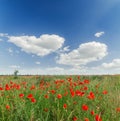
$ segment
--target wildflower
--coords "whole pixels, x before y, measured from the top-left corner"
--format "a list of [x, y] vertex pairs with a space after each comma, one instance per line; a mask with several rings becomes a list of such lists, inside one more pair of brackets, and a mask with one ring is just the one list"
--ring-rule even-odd
[[57, 96], [58, 99], [62, 98], [62, 96], [63, 95], [59, 94]]
[[93, 110], [90, 112], [92, 116], [93, 114], [94, 116], [94, 111]]
[[30, 93], [27, 97], [28, 99], [29, 97], [29, 99], [33, 97], [32, 93], [31, 95]]
[[7, 83], [5, 86], [5, 90], [10, 90], [10, 87]]
[[96, 98], [95, 97], [94, 93], [92, 92], [90, 92], [88, 96], [87, 97], [87, 98], [92, 99]]
[[28, 83], [26, 82], [22, 82], [22, 85], [26, 85]]
[[55, 90], [51, 90], [51, 93], [54, 94], [55, 94]]
[[35, 103], [36, 101], [36, 99], [32, 97], [31, 100], [32, 103]]
[[69, 81], [67, 82], [71, 82], [72, 80], [72, 78], [70, 76], [67, 80]]
[[24, 94], [20, 93], [22, 94], [19, 94], [20, 99], [21, 98], [24, 97]]
[[74, 91], [70, 91], [72, 97], [76, 96], [75, 95], [75, 92]]
[[85, 83], [83, 82], [79, 82], [78, 85], [83, 85]]
[[84, 85], [83, 90], [88, 90], [88, 88], [89, 87], [85, 86]]
[[82, 105], [82, 110], [87, 111], [88, 110], [88, 106], [85, 104]]
[[75, 116], [71, 119], [73, 119], [73, 121], [77, 121], [77, 117]]
[[63, 107], [65, 110], [67, 108], [67, 104], [64, 104]]
[[30, 89], [31, 90], [35, 89], [35, 85], [32, 85]]
[[84, 80], [84, 84], [89, 84], [89, 80]]
[[77, 92], [75, 92], [77, 96], [82, 96], [80, 97], [84, 96], [85, 93], [78, 90], [75, 91]]
[[10, 106], [8, 105], [6, 105], [6, 109], [9, 110], [10, 108]]
[[87, 118], [85, 118], [84, 121], [89, 121], [89, 119]]
[[10, 80], [10, 84], [13, 84], [12, 80], [11, 82]]
[[101, 117], [99, 117], [101, 116], [97, 114], [95, 117], [95, 121], [102, 121]]
[[20, 85], [16, 85], [16, 89], [19, 90], [21, 88]]
[[101, 93], [106, 94], [109, 92], [106, 90], [105, 90]]
[[75, 85], [73, 86], [77, 86], [77, 83], [76, 82], [72, 83]]
[[0, 86], [0, 90], [3, 90], [2, 86], [1, 88]]
[[50, 97], [47, 95], [43, 96], [48, 99]]
[[116, 108], [116, 111], [119, 112], [120, 112], [120, 107]]

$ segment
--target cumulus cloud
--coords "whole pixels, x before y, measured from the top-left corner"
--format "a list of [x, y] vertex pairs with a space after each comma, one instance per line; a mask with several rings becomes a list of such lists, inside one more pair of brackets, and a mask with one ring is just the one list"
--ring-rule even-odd
[[16, 65], [11, 65], [8, 67], [16, 69], [20, 68], [20, 66]]
[[79, 44], [79, 48], [75, 49], [68, 53], [64, 53], [60, 54], [60, 55], [56, 60], [57, 63], [67, 65], [76, 66], [81, 65], [79, 66], [84, 65], [88, 64], [87, 63], [100, 60], [107, 55], [107, 45], [106, 45], [103, 43], [93, 41], [93, 42], [84, 43], [80, 45]]
[[64, 38], [57, 35], [51, 34], [53, 35], [45, 34], [43, 35], [42, 35], [39, 37], [38, 38], [34, 36], [11, 36], [7, 37], [10, 39], [8, 41], [12, 43], [21, 48], [21, 50], [27, 53], [30, 53], [35, 54], [39, 56], [44, 56], [56, 51], [62, 47], [64, 43], [65, 39]]
[[94, 36], [99, 38], [101, 36], [105, 33], [102, 31], [103, 32], [98, 32], [94, 34]]
[[108, 63], [103, 63], [102, 66], [103, 68], [108, 69], [120, 69], [120, 59], [113, 59], [112, 62]]

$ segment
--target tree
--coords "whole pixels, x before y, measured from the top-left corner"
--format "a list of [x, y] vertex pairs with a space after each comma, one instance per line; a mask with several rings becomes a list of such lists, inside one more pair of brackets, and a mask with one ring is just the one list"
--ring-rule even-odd
[[19, 72], [20, 71], [16, 70], [14, 72], [14, 77], [15, 79], [18, 78], [18, 74]]

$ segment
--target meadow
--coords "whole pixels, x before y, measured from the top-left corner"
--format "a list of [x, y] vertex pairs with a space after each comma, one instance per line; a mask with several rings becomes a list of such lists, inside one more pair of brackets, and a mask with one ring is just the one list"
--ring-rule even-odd
[[14, 78], [14, 76], [0, 76], [0, 121], [120, 121], [120, 76], [118, 75], [88, 76], [79, 76], [76, 75], [72, 76], [18, 76], [18, 78]]

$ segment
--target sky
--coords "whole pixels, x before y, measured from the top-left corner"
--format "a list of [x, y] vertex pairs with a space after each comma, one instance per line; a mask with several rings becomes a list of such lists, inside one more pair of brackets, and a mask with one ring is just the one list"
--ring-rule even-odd
[[59, 75], [74, 74], [78, 75], [89, 74], [120, 74], [120, 13], [120, 0], [56, 0], [6, 0], [0, 0], [0, 75], [13, 74], [15, 70], [19, 70], [19, 74], [42, 74], [48, 75], [55, 74]]

